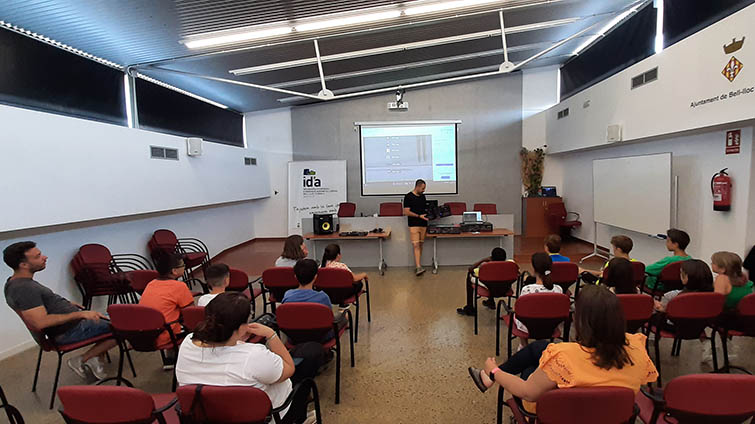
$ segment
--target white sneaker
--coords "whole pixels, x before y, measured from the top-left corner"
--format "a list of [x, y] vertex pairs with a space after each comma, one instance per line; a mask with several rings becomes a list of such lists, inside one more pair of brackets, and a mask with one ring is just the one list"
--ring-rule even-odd
[[106, 371], [105, 373], [104, 365], [101, 358], [97, 356], [95, 356], [84, 363], [84, 366], [87, 366], [98, 380], [104, 380], [107, 376]]
[[306, 419], [301, 423], [303, 424], [315, 424], [317, 423], [315, 410], [309, 410]]
[[85, 380], [87, 379], [87, 375], [86, 370], [82, 361], [82, 356], [76, 356], [68, 359], [67, 364], [71, 370], [75, 372], [79, 377]]
[[704, 340], [706, 341], [701, 341], [702, 346], [701, 363], [711, 362], [712, 360], [712, 350], [711, 345], [709, 340]]

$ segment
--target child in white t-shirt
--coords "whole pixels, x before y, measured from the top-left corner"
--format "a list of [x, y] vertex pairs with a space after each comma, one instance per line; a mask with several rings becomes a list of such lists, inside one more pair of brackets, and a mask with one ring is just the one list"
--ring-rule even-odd
[[230, 268], [225, 264], [219, 263], [211, 265], [207, 268], [204, 274], [207, 281], [206, 282], [210, 290], [210, 293], [202, 295], [197, 301], [197, 306], [201, 306], [204, 307], [219, 294], [225, 292], [230, 282]]
[[[564, 293], [561, 287], [552, 283], [550, 276], [553, 263], [549, 253], [539, 252], [532, 255], [531, 260], [534, 272], [534, 276], [527, 277], [519, 297], [535, 293]], [[523, 332], [528, 332], [527, 327], [515, 317], [515, 324], [517, 329]], [[527, 339], [520, 338], [520, 349], [528, 344]]]

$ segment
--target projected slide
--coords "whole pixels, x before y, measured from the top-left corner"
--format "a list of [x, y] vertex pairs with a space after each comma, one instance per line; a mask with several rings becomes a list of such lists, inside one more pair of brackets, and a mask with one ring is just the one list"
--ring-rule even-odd
[[456, 123], [396, 123], [394, 124], [364, 124], [360, 125], [362, 195], [402, 195], [413, 189], [415, 180], [422, 179], [427, 182], [426, 194], [457, 194]]

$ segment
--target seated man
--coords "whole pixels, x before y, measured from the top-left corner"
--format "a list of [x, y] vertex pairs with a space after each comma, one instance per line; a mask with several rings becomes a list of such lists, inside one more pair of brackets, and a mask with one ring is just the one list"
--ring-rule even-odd
[[[148, 283], [140, 299], [139, 304], [156, 309], [162, 313], [166, 321], [170, 326], [174, 334], [181, 334], [181, 326], [178, 322], [181, 315], [181, 309], [193, 305], [193, 297], [186, 284], [176, 279], [184, 274], [185, 263], [182, 255], [175, 253], [168, 253], [159, 255], [156, 261], [156, 268], [160, 276], [156, 279]], [[167, 345], [171, 340], [167, 330], [158, 337], [156, 342], [157, 346]], [[166, 363], [166, 369], [171, 368], [171, 363]]]
[[226, 264], [218, 263], [219, 264], [214, 264], [208, 267], [204, 273], [206, 280], [206, 282], [210, 290], [210, 293], [202, 295], [197, 301], [197, 306], [205, 306], [219, 294], [224, 292], [230, 283], [230, 269]]
[[667, 232], [666, 245], [666, 249], [674, 253], [673, 255], [664, 258], [652, 264], [646, 266], [645, 271], [648, 276], [645, 281], [645, 285], [651, 289], [663, 290], [662, 284], [656, 288], [657, 279], [660, 275], [663, 268], [667, 265], [675, 262], [687, 260], [692, 258], [684, 251], [690, 242], [690, 236], [685, 232], [678, 229], [669, 229]]
[[[37, 331], [43, 331], [59, 345], [71, 344], [96, 337], [110, 332], [110, 324], [100, 312], [86, 310], [60, 296], [33, 279], [36, 272], [45, 270], [47, 257], [43, 255], [33, 241], [16, 242], [3, 250], [4, 262], [14, 270], [13, 274], [6, 282], [4, 292], [7, 304], [20, 315], [27, 325]], [[116, 345], [115, 339], [108, 339], [97, 343], [82, 355], [69, 358], [66, 363], [80, 378], [86, 378], [86, 369], [90, 370], [99, 380], [106, 377], [102, 360], [105, 353]]]
[[[483, 263], [493, 261], [506, 261], [507, 257], [506, 251], [503, 248], [497, 247], [491, 251], [491, 256], [481, 259], [469, 267], [466, 279], [466, 305], [457, 309], [457, 313], [461, 315], [466, 315], [470, 316], [474, 315], [474, 296], [476, 295], [474, 292], [474, 283], [472, 279], [479, 277], [479, 268]], [[495, 309], [496, 305], [494, 299], [487, 299], [481, 303], [491, 309]]]
[[545, 244], [544, 248], [546, 253], [550, 255], [552, 262], [570, 262], [569, 258], [560, 254], [562, 240], [560, 236], [554, 234], [548, 235], [545, 240]]
[[[290, 302], [308, 302], [319, 303], [332, 309], [332, 304], [328, 295], [325, 292], [313, 290], [313, 286], [317, 278], [318, 265], [313, 259], [301, 259], [294, 265], [293, 270], [299, 283], [299, 288], [287, 290], [281, 302], [283, 304]], [[334, 315], [334, 320], [338, 325], [339, 329], [343, 328], [348, 322], [344, 315], [339, 313]], [[331, 339], [334, 335], [332, 331], [326, 335], [325, 340]]]
[[[629, 260], [631, 262], [635, 262], [635, 259], [630, 258], [629, 254], [633, 247], [633, 242], [630, 237], [623, 235], [616, 235], [611, 238], [610, 243], [612, 256], [615, 258], [621, 258]], [[585, 282], [593, 284], [598, 284], [603, 275], [605, 270], [609, 262], [607, 260], [600, 270], [591, 270], [580, 267], [579, 270], [582, 280]]]

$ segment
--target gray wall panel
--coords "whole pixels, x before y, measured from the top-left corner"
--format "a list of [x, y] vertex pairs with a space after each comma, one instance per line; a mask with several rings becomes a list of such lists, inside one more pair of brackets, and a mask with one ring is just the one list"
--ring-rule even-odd
[[424, 89], [408, 90], [404, 98], [410, 105], [409, 112], [388, 112], [386, 102], [395, 101], [394, 93], [296, 107], [292, 109], [293, 157], [295, 161], [340, 159], [347, 160], [348, 200], [357, 204], [357, 214], [370, 215], [377, 212], [379, 203], [389, 201], [401, 201], [396, 197], [361, 197], [359, 140], [353, 122], [364, 121], [461, 120], [458, 143], [459, 195], [431, 196], [443, 203], [449, 201], [465, 201], [470, 210], [474, 202], [492, 202], [497, 204], [499, 214], [514, 214], [514, 230], [519, 234], [521, 215], [521, 180], [518, 154], [522, 144], [521, 110], [522, 104], [522, 73], [515, 73], [510, 75]]

